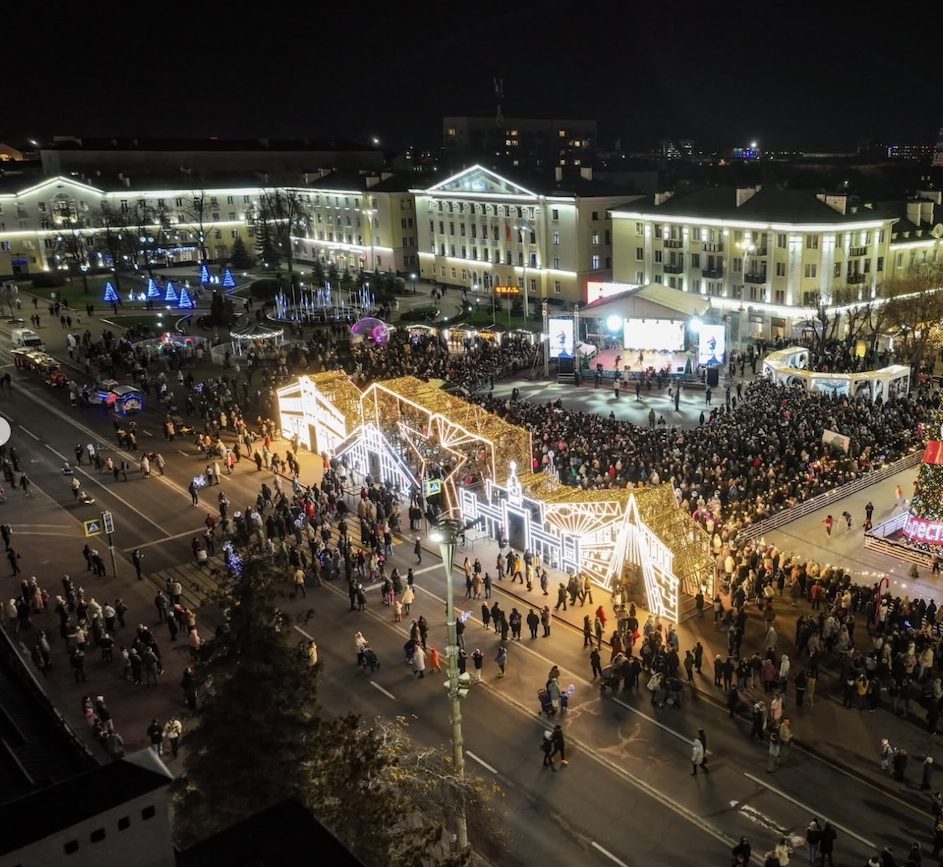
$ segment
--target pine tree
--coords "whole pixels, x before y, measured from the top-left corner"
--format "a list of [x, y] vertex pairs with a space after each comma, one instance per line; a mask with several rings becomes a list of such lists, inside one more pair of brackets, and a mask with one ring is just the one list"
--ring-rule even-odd
[[241, 235], [237, 235], [236, 239], [234, 240], [230, 254], [230, 262], [233, 267], [237, 269], [247, 269], [251, 267], [254, 261]]
[[315, 260], [312, 266], [312, 281], [314, 286], [323, 288], [325, 279], [325, 270], [323, 264], [320, 259], [315, 259]]

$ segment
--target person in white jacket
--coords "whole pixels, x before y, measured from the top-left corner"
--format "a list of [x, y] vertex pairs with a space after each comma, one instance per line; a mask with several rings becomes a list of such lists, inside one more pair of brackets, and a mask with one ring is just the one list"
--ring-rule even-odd
[[696, 775], [699, 766], [703, 764], [705, 755], [703, 745], [699, 738], [695, 738], [692, 743], [692, 755], [691, 753], [692, 770], [691, 775]]

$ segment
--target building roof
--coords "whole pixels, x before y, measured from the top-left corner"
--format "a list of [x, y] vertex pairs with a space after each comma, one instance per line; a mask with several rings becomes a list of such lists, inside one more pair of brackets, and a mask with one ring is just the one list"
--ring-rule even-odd
[[635, 299], [640, 299], [662, 307], [671, 312], [680, 313], [685, 317], [700, 316], [707, 312], [710, 306], [709, 299], [655, 282], [595, 301], [583, 307], [580, 314], [592, 317], [605, 317], [613, 314], [622, 315], [634, 314], [632, 307]]
[[230, 152], [235, 151], [283, 152], [374, 151], [376, 147], [351, 141], [295, 139], [225, 139], [214, 136], [203, 138], [119, 138], [61, 137], [41, 147], [40, 151], [153, 151], [157, 152], [190, 151]]
[[650, 214], [654, 216], [683, 217], [754, 222], [833, 224], [852, 223], [895, 218], [880, 207], [861, 206], [851, 202], [844, 215], [816, 197], [816, 192], [811, 190], [789, 190], [763, 186], [738, 207], [736, 188], [722, 187], [710, 187], [676, 193], [666, 200], [656, 205], [656, 197], [648, 197], [643, 201], [612, 209], [617, 212]]
[[395, 174], [389, 172], [365, 171], [338, 171], [318, 177], [313, 177], [296, 186], [319, 190], [329, 190], [360, 192], [406, 192], [415, 182], [416, 178], [409, 175]]
[[347, 849], [296, 800], [287, 800], [252, 816], [179, 853], [177, 861], [178, 867], [280, 867], [287, 864], [321, 863], [339, 867], [362, 867], [362, 862]]
[[136, 753], [77, 775], [5, 805], [0, 810], [0, 824], [5, 830], [0, 836], [0, 856], [16, 851], [61, 830], [66, 829], [127, 802], [170, 785], [174, 777], [149, 747]]
[[457, 195], [474, 197], [474, 193], [511, 195], [520, 197], [537, 196], [576, 198], [602, 197], [606, 198], [621, 197], [628, 201], [633, 199], [634, 195], [631, 190], [607, 180], [586, 178], [581, 175], [570, 175], [558, 181], [552, 169], [544, 173], [527, 171], [517, 167], [506, 170], [502, 168], [490, 168], [477, 164], [457, 171], [444, 171], [430, 177], [423, 177], [424, 188], [414, 183], [411, 188], [420, 192], [431, 192], [447, 195], [453, 192]]

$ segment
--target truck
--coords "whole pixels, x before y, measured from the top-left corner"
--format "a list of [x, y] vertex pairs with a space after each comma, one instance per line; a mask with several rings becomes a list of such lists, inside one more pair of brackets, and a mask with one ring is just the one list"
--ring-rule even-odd
[[17, 328], [12, 331], [12, 338], [13, 346], [23, 348], [42, 351], [46, 348], [41, 338], [33, 330], [22, 328]]

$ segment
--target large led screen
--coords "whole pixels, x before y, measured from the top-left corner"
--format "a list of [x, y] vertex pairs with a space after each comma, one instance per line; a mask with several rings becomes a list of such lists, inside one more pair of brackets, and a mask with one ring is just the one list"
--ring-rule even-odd
[[656, 319], [626, 319], [624, 327], [624, 347], [628, 349], [639, 349], [676, 352], [682, 349], [684, 344], [684, 321]]
[[700, 365], [713, 366], [722, 365], [725, 351], [725, 327], [721, 325], [705, 324], [701, 323], [699, 331], [699, 346], [698, 361]]
[[550, 358], [574, 358], [574, 332], [572, 319], [550, 318], [548, 323], [549, 329]]

